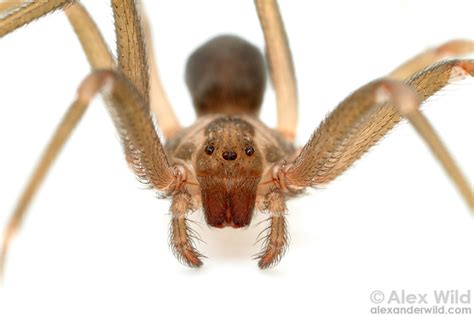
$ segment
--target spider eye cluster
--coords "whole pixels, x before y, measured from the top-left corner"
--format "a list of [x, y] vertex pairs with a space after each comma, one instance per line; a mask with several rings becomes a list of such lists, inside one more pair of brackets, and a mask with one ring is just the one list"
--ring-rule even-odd
[[[212, 155], [215, 151], [215, 147], [212, 145], [210, 144], [205, 146], [204, 150], [207, 155]], [[245, 154], [248, 156], [252, 156], [255, 152], [255, 150], [253, 146], [246, 146], [244, 149]], [[234, 158], [232, 159], [227, 159], [225, 156], [224, 159], [229, 160], [235, 160], [236, 157], [233, 157], [233, 156], [229, 158]], [[224, 155], [228, 154], [228, 152], [225, 152]], [[232, 153], [236, 156], [236, 155], [233, 151]]]

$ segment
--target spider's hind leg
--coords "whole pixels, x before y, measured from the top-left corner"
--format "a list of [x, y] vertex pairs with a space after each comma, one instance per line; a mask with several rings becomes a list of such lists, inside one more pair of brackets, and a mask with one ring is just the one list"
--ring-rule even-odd
[[458, 56], [466, 54], [474, 53], [474, 40], [451, 40], [443, 44], [424, 51], [401, 65], [391, 72], [387, 77], [391, 79], [404, 80], [412, 76], [416, 73], [444, 59]]

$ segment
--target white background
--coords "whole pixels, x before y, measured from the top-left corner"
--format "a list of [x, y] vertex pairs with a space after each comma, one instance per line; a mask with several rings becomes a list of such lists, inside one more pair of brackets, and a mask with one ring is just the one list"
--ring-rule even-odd
[[[25, 225], [13, 245], [0, 295], [0, 315], [240, 315], [244, 314], [305, 315], [368, 315], [371, 304], [369, 296], [372, 291], [398, 289], [422, 293], [438, 289], [474, 289], [473, 265], [474, 221], [462, 199], [411, 126], [403, 122], [356, 165], [324, 190], [309, 190], [307, 195], [288, 202], [291, 243], [289, 251], [278, 266], [272, 270], [260, 271], [251, 257], [260, 249], [254, 242], [262, 226], [256, 226], [257, 220], [246, 231], [207, 229], [201, 214], [196, 217], [202, 224], [197, 228], [207, 243], [198, 246], [208, 257], [201, 269], [193, 270], [179, 264], [168, 249], [169, 201], [156, 199], [152, 191], [143, 190], [126, 166], [116, 134], [99, 97], [93, 104], [52, 170], [30, 209]], [[424, 49], [454, 38], [474, 38], [472, 1], [360, 1], [281, 1], [281, 7], [292, 47], [299, 86], [300, 118], [297, 143], [303, 145], [324, 116], [355, 88], [387, 73], [403, 61]], [[4, 227], [25, 182], [53, 130], [75, 95], [76, 88], [90, 68], [63, 13], [57, 12], [1, 39], [0, 46], [0, 227]], [[144, 1], [152, 22], [158, 61], [165, 87], [183, 125], [192, 123], [194, 116], [183, 78], [185, 60], [195, 47], [215, 35], [225, 33], [238, 34], [263, 48], [263, 39], [251, 1]], [[429, 101], [425, 111], [472, 183], [474, 176], [472, 137], [474, 133], [474, 80], [468, 79], [447, 88]], [[110, 45], [114, 45], [113, 20], [107, 1], [84, 1], [102, 29]], [[270, 88], [264, 103], [263, 119], [270, 124], [275, 123], [274, 98]]]

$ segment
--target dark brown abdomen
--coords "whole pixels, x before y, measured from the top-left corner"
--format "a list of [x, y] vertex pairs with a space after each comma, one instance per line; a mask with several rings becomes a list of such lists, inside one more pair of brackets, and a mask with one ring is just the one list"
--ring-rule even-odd
[[236, 36], [224, 35], [210, 40], [201, 46], [189, 57], [186, 67], [186, 82], [192, 96], [194, 106], [198, 116], [213, 113], [222, 113], [230, 115], [243, 114], [250, 114], [257, 115], [260, 109], [265, 85], [265, 66], [264, 59], [258, 48], [246, 41]]

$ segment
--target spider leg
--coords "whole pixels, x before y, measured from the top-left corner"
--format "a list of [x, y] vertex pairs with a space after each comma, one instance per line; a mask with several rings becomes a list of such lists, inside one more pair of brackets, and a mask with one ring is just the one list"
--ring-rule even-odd
[[[135, 2], [131, 0], [112, 0], [117, 38], [118, 62], [117, 66], [94, 22], [82, 6], [71, 1], [32, 2], [21, 6], [2, 5], [0, 8], [7, 10], [0, 20], [0, 37], [27, 23], [67, 4], [71, 4], [66, 13], [82, 45], [88, 59], [93, 69], [109, 69], [94, 72], [84, 80], [79, 89], [78, 98], [71, 106], [61, 122], [21, 196], [5, 230], [0, 250], [0, 276], [3, 269], [8, 249], [14, 234], [20, 227], [28, 206], [62, 147], [81, 118], [91, 99], [96, 93], [102, 92], [122, 141], [126, 157], [131, 167], [141, 181], [166, 194], [170, 194], [180, 187], [185, 176], [182, 169], [170, 166], [160, 140], [156, 133], [149, 109], [149, 90], [147, 58], [140, 20]], [[116, 66], [122, 73], [114, 71]]]
[[35, 1], [23, 2], [19, 1], [15, 4], [9, 3], [2, 3], [0, 7], [0, 37], [1, 37], [34, 20], [48, 13], [61, 8], [68, 4], [73, 3], [71, 0], [50, 0], [46, 1]]
[[90, 16], [85, 8], [80, 3], [76, 3], [65, 8], [65, 12], [80, 42], [92, 69], [116, 69], [116, 63], [95, 23]]
[[471, 53], [474, 53], [474, 41], [470, 40], [452, 40], [423, 52], [404, 63], [398, 67], [387, 76], [388, 78], [400, 80], [404, 80], [415, 74], [417, 72], [427, 67], [444, 59]]
[[289, 239], [288, 237], [287, 226], [285, 216], [286, 207], [284, 195], [282, 193], [278, 188], [273, 188], [266, 196], [266, 207], [270, 214], [270, 219], [269, 217], [270, 225], [262, 232], [267, 234], [262, 238], [264, 246], [262, 251], [255, 256], [259, 259], [258, 266], [263, 269], [271, 267], [278, 263], [281, 258], [284, 254], [287, 248]]
[[276, 167], [274, 172], [276, 183], [280, 183], [282, 188], [295, 191], [301, 190], [305, 187], [326, 184], [341, 174], [366, 152], [375, 143], [400, 121], [402, 115], [408, 118], [430, 147], [456, 185], [471, 210], [474, 210], [474, 195], [472, 187], [464, 177], [430, 125], [418, 109], [419, 104], [451, 82], [462, 79], [468, 76], [474, 76], [474, 60], [452, 60], [434, 65], [418, 73], [405, 82], [389, 79], [382, 79], [374, 81], [359, 89], [341, 103], [320, 125], [294, 162]]
[[22, 4], [21, 2], [5, 1], [1, 2], [0, 3], [0, 12], [3, 14], [9, 14], [14, 10], [18, 9]]
[[[148, 104], [148, 70], [146, 53], [141, 22], [135, 2], [132, 0], [112, 0], [117, 41], [118, 59], [119, 69], [137, 89], [141, 94], [144, 99]], [[68, 4], [72, 4], [76, 1], [68, 0], [52, 0], [50, 1], [39, 1], [27, 2], [22, 5], [18, 5], [15, 7], [5, 5], [6, 12], [0, 20], [0, 37], [13, 31], [19, 27], [36, 19], [52, 11], [63, 7]], [[80, 4], [69, 10], [68, 16], [80, 38], [84, 38], [81, 42], [90, 61], [91, 53], [101, 53], [105, 55], [103, 40], [98, 32], [97, 28]], [[94, 49], [94, 43], [98, 43], [99, 48]], [[90, 42], [86, 39], [97, 40], [97, 42]], [[86, 18], [82, 22], [81, 18]], [[104, 59], [108, 59], [107, 55]]]
[[170, 167], [161, 143], [157, 135], [148, 110], [138, 92], [119, 72], [103, 70], [94, 72], [84, 79], [78, 90], [78, 95], [59, 125], [31, 177], [17, 204], [4, 232], [4, 235], [0, 250], [0, 275], [3, 269], [9, 246], [14, 235], [19, 228], [26, 214], [27, 208], [63, 146], [82, 117], [93, 97], [98, 93], [102, 92], [106, 99], [108, 107], [122, 141], [127, 160], [138, 177], [141, 181], [166, 194], [170, 194], [180, 187], [184, 175], [180, 168]]
[[148, 61], [150, 69], [150, 106], [156, 118], [161, 131], [166, 139], [170, 139], [175, 133], [181, 129], [180, 124], [171, 106], [161, 82], [158, 71], [157, 64], [155, 59], [152, 39], [152, 35], [149, 20], [145, 15], [143, 18], [145, 38], [146, 40], [146, 46], [148, 50]]
[[198, 267], [202, 265], [202, 261], [198, 258], [203, 257], [195, 248], [193, 239], [198, 238], [193, 230], [189, 226], [186, 218], [186, 214], [191, 208], [191, 197], [189, 193], [185, 191], [177, 191], [173, 196], [170, 211], [172, 217], [170, 229], [170, 245], [174, 253], [179, 260], [190, 267]]
[[[82, 45], [90, 64], [93, 69], [105, 69], [116, 68], [115, 62], [106, 45], [97, 27], [83, 6], [77, 3], [66, 8], [65, 12], [69, 19]], [[166, 139], [168, 139], [173, 136], [175, 132], [179, 131], [181, 127], [173, 110], [172, 109], [162, 85], [159, 77], [151, 41], [151, 32], [148, 20], [145, 16], [143, 19], [145, 39], [146, 39], [148, 52], [148, 60], [150, 67], [150, 108], [154, 113], [161, 131], [162, 131]]]
[[[31, 2], [20, 6], [16, 4], [15, 8], [9, 9], [16, 14], [8, 14], [0, 20], [0, 36], [4, 35], [27, 23], [44, 15], [56, 9], [62, 8], [65, 4], [69, 4], [64, 10], [79, 39], [88, 60], [93, 69], [109, 69], [116, 68], [115, 62], [96, 25], [84, 7], [80, 4], [73, 1], [40, 1], [36, 2]], [[12, 25], [16, 27], [7, 28], [7, 25]], [[37, 13], [31, 15], [31, 10]], [[62, 4], [53, 5], [53, 3], [61, 3]]]
[[264, 34], [266, 51], [272, 81], [275, 89], [277, 105], [277, 128], [289, 141], [293, 141], [296, 135], [297, 121], [297, 88], [291, 52], [284, 26], [277, 2], [274, 0], [255, 0], [255, 3], [261, 26]]
[[147, 105], [149, 104], [149, 86], [148, 63], [144, 34], [142, 27], [139, 11], [134, 0], [112, 0], [112, 7], [114, 16], [117, 46], [118, 68], [138, 91]]

